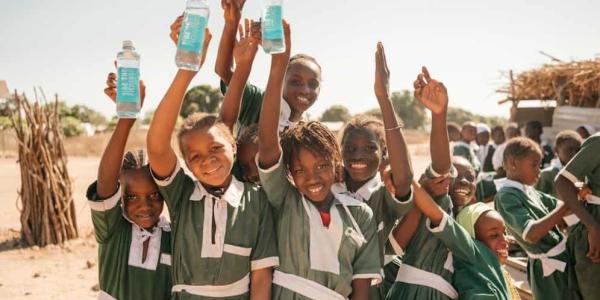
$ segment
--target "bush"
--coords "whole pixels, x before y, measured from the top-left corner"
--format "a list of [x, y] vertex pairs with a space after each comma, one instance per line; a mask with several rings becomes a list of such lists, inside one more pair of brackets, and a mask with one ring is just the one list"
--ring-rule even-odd
[[83, 131], [83, 127], [81, 121], [74, 117], [70, 116], [67, 116], [63, 118], [62, 117], [61, 122], [62, 129], [65, 136], [66, 137], [71, 137], [80, 135]]

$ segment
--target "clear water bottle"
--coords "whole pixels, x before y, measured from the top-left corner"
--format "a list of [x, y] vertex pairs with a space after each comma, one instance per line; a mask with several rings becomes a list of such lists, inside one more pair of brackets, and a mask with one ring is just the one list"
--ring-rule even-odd
[[140, 77], [140, 55], [136, 52], [132, 41], [127, 40], [123, 42], [122, 51], [117, 54], [117, 94], [116, 98], [117, 108], [117, 116], [120, 118], [137, 118], [141, 108], [140, 87], [139, 83]]
[[264, 0], [264, 5], [261, 28], [262, 28], [262, 47], [266, 53], [281, 53], [285, 52], [285, 40], [282, 22], [282, 14], [283, 0]]
[[202, 48], [204, 39], [205, 29], [208, 23], [209, 16], [210, 12], [207, 0], [187, 0], [186, 7], [179, 36], [175, 61], [178, 68], [195, 71], [199, 71], [202, 54]]

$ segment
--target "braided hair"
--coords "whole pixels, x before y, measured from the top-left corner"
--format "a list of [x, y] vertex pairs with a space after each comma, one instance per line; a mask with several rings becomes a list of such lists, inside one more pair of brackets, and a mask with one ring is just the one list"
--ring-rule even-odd
[[319, 69], [319, 73], [321, 73], [321, 67], [320, 65], [315, 58], [309, 55], [300, 53], [292, 56], [289, 61], [288, 68], [294, 64], [295, 63], [299, 63], [302, 61], [308, 61], [314, 63], [318, 68]]
[[131, 150], [126, 152], [123, 159], [122, 167], [122, 171], [129, 170], [137, 170], [142, 169], [148, 166], [148, 162], [147, 155], [146, 151], [142, 149], [135, 150]]
[[212, 127], [218, 128], [226, 139], [234, 144], [235, 140], [232, 134], [229, 129], [217, 116], [213, 114], [203, 113], [198, 112], [190, 115], [185, 119], [181, 127], [178, 132], [177, 137], [178, 142], [181, 153], [183, 157], [186, 157], [185, 150], [182, 144], [182, 137], [186, 134], [193, 131], [200, 129], [204, 129], [208, 130]]

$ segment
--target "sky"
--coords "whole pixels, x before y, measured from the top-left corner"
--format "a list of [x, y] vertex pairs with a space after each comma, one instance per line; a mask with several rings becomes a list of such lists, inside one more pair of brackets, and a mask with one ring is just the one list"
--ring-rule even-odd
[[[509, 105], [498, 106], [497, 102], [505, 96], [494, 91], [508, 82], [502, 73], [511, 69], [519, 72], [550, 61], [538, 51], [543, 51], [564, 60], [593, 58], [600, 53], [600, 1], [516, 0], [493, 1], [477, 0], [436, 0], [414, 1], [382, 0], [361, 1], [349, 0], [284, 0], [284, 16], [292, 25], [292, 53], [306, 53], [316, 57], [322, 66], [322, 87], [319, 99], [309, 111], [310, 117], [318, 117], [328, 107], [335, 104], [346, 105], [352, 113], [358, 113], [378, 106], [373, 93], [374, 56], [377, 40], [384, 43], [391, 75], [391, 90], [410, 89], [422, 65], [427, 66], [433, 77], [443, 82], [448, 88], [451, 106], [464, 108], [483, 115], [508, 116]], [[41, 86], [47, 95], [57, 94], [69, 104], [84, 104], [109, 116], [115, 115], [115, 106], [103, 93], [107, 73], [115, 70], [112, 64], [123, 40], [133, 40], [142, 58], [141, 75], [147, 86], [146, 111], [155, 109], [170, 83], [176, 71], [174, 60], [176, 48], [169, 38], [169, 26], [185, 7], [185, 0], [105, 0], [101, 1], [51, 0], [0, 0], [0, 80], [6, 80], [10, 88], [33, 95], [33, 86]], [[209, 0], [211, 11], [209, 23], [213, 36], [205, 64], [192, 83], [218, 86], [218, 78], [214, 72], [214, 63], [223, 25], [223, 14], [219, 0]], [[249, 81], [264, 88], [268, 76], [270, 57], [259, 49]], [[242, 16], [256, 19], [260, 17], [262, 1], [248, 0]]]

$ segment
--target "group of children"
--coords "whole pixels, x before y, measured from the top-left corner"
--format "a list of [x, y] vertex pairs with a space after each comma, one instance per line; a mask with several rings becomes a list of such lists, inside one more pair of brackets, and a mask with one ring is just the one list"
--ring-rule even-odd
[[[247, 82], [260, 41], [249, 20], [240, 25], [241, 8], [236, 1], [223, 1], [225, 24], [217, 55], [216, 72], [220, 77], [224, 100], [218, 115], [194, 114], [187, 117], [177, 132], [179, 156], [170, 143], [184, 95], [196, 72], [179, 69], [155, 112], [147, 137], [147, 151], [124, 151], [127, 139], [135, 120], [120, 118], [103, 154], [96, 181], [87, 192], [99, 248], [100, 299], [490, 299], [520, 299], [513, 282], [503, 265], [508, 256], [507, 229], [529, 256], [529, 279], [536, 299], [593, 299], [600, 296], [600, 289], [591, 282], [600, 269], [600, 211], [593, 205], [600, 202], [600, 161], [594, 151], [600, 150], [600, 134], [586, 139], [580, 152], [570, 136], [558, 136], [556, 150], [561, 163], [556, 188], [564, 202], [533, 189], [541, 170], [542, 150], [535, 141], [525, 138], [509, 139], [503, 148], [502, 166], [507, 178], [496, 181], [495, 209], [477, 200], [478, 174], [482, 167], [468, 145], [477, 135], [478, 127], [468, 123], [462, 130], [451, 154], [446, 114], [448, 103], [446, 86], [431, 77], [424, 66], [414, 83], [415, 96], [432, 114], [430, 145], [432, 163], [418, 181], [414, 179], [408, 148], [390, 98], [388, 65], [382, 43], [376, 45], [374, 89], [383, 120], [361, 115], [348, 122], [338, 138], [322, 123], [304, 120], [304, 113], [318, 98], [321, 81], [321, 66], [313, 57], [303, 54], [291, 56], [291, 26], [284, 21], [286, 52], [272, 55], [270, 72], [265, 91]], [[581, 221], [569, 229], [569, 241], [562, 229], [564, 217], [572, 211]], [[114, 100], [116, 75], [108, 75], [106, 93]], [[182, 18], [177, 18], [171, 27], [173, 41], [177, 41]], [[207, 30], [202, 54], [206, 54], [212, 36]], [[161, 217], [164, 202], [168, 208], [170, 223]]]

